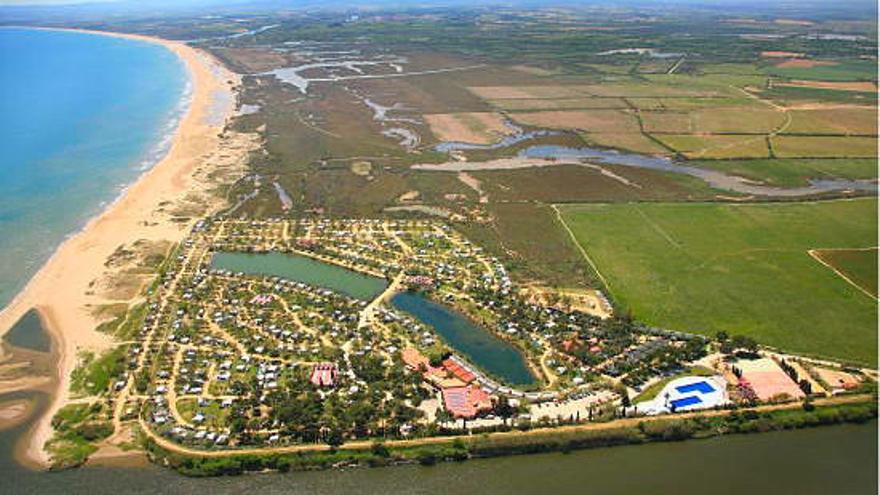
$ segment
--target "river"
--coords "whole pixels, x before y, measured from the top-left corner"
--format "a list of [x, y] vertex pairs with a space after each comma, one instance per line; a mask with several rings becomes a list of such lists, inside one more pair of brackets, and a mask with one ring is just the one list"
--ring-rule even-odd
[[[644, 155], [590, 147], [572, 147], [556, 145], [532, 145], [521, 150], [517, 155], [518, 165], [513, 165], [511, 160], [503, 160], [484, 162], [451, 162], [440, 164], [416, 164], [413, 169], [437, 171], [472, 171], [534, 167], [577, 162], [584, 161], [596, 164], [615, 165], [689, 175], [700, 179], [713, 188], [722, 189], [750, 195], [784, 197], [806, 196], [841, 191], [878, 192], [877, 181], [863, 180], [831, 179], [810, 179], [807, 186], [791, 188], [774, 187], [750, 181], [742, 177], [727, 174], [720, 171], [686, 165], [666, 157]], [[434, 148], [446, 152], [457, 150], [495, 149], [532, 138], [537, 136], [526, 133], [507, 137], [505, 141], [490, 145], [480, 145], [452, 142], [442, 143]]]
[[565, 454], [544, 454], [473, 460], [461, 463], [444, 463], [432, 467], [406, 466], [279, 474], [260, 474], [218, 478], [187, 478], [161, 467], [125, 468], [91, 467], [55, 473], [31, 471], [16, 464], [10, 457], [15, 439], [28, 425], [0, 432], [0, 493], [24, 495], [129, 494], [225, 494], [256, 493], [262, 495], [285, 494], [435, 494], [450, 493], [500, 495], [528, 493], [581, 494], [631, 494], [638, 493], [687, 495], [761, 493], [812, 495], [877, 494], [877, 421], [865, 425], [845, 425], [794, 431], [732, 436], [675, 443], [665, 443], [586, 450]]

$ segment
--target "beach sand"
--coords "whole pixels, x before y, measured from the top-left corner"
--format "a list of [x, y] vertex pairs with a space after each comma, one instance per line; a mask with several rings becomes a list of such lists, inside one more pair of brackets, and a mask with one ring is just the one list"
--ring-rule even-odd
[[195, 201], [206, 202], [209, 210], [222, 202], [208, 190], [221, 169], [240, 174], [250, 151], [258, 141], [254, 136], [224, 132], [225, 119], [234, 113], [234, 92], [240, 79], [207, 54], [181, 43], [136, 35], [97, 32], [93, 34], [125, 37], [161, 44], [185, 61], [191, 83], [190, 104], [176, 131], [172, 145], [164, 158], [147, 171], [101, 214], [91, 220], [82, 230], [65, 241], [23, 290], [0, 314], [0, 335], [5, 334], [30, 308], [36, 308], [52, 338], [58, 362], [55, 392], [47, 411], [35, 427], [24, 457], [31, 462], [47, 467], [49, 459], [43, 447], [52, 434], [50, 422], [53, 415], [70, 400], [70, 376], [82, 351], [102, 352], [114, 346], [112, 338], [95, 330], [98, 321], [90, 308], [113, 302], [90, 290], [108, 270], [104, 263], [118, 247], [139, 240], [179, 242], [188, 232], [197, 215], [186, 221], [173, 218], [171, 211], [175, 205], [191, 204]]

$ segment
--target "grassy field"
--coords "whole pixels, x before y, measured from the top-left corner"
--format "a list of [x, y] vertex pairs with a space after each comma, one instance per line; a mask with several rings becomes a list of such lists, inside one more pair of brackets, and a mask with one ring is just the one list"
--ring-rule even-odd
[[752, 336], [762, 343], [793, 351], [876, 364], [877, 338], [876, 302], [809, 256], [809, 248], [857, 248], [875, 245], [877, 236], [876, 199], [844, 201], [788, 204], [599, 204], [561, 207], [565, 221], [608, 281], [615, 301], [645, 322], [674, 329], [712, 335], [719, 331]]
[[854, 60], [850, 61], [835, 61], [827, 65], [818, 65], [811, 67], [784, 67], [772, 66], [765, 69], [766, 73], [778, 76], [794, 79], [838, 81], [845, 81], [868, 80], [876, 79], [877, 64], [873, 61], [867, 60]]
[[854, 284], [877, 297], [878, 293], [878, 251], [876, 247], [872, 249], [816, 249], [813, 254], [835, 270], [841, 273]]

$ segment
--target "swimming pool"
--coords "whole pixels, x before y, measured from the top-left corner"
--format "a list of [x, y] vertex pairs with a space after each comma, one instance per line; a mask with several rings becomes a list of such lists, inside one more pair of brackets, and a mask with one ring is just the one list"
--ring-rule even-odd
[[674, 410], [693, 405], [702, 403], [702, 400], [698, 397], [694, 396], [690, 396], [670, 401], [670, 404], [673, 409]]
[[706, 394], [714, 392], [715, 390], [708, 382], [704, 381], [697, 382], [686, 385], [676, 387], [676, 390], [681, 394], [686, 394], [692, 392], [698, 392], [702, 394]]

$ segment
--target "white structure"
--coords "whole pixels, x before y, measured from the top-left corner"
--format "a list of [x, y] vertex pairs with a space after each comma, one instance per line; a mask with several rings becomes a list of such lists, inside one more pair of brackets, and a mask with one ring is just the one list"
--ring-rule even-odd
[[651, 415], [675, 412], [691, 411], [710, 408], [726, 404], [729, 400], [726, 390], [726, 382], [722, 376], [690, 376], [676, 379], [667, 384], [653, 400], [635, 404], [635, 408], [640, 413]]

